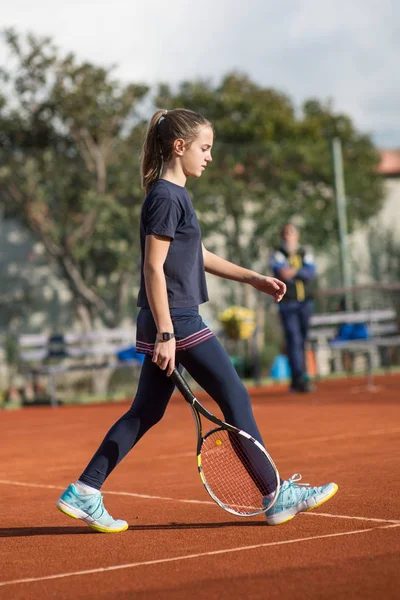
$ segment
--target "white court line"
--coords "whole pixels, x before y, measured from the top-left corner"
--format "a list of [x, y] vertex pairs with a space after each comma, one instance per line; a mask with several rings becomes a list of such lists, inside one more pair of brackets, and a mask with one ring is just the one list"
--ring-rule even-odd
[[394, 429], [390, 430], [384, 429], [379, 430], [375, 430], [363, 433], [354, 433], [338, 434], [329, 436], [325, 436], [310, 438], [311, 437], [300, 439], [301, 438], [296, 438], [292, 440], [285, 440], [285, 442], [280, 442], [272, 443], [268, 446], [275, 447], [293, 445], [306, 442], [311, 443], [318, 442], [322, 442], [334, 440], [341, 440], [361, 438], [367, 438], [371, 436], [378, 436], [383, 435], [398, 434], [400, 433], [400, 429]]
[[[180, 503], [197, 504], [208, 505], [220, 509], [220, 507], [213, 501], [209, 501], [193, 499], [184, 499], [158, 496], [135, 493], [131, 492], [115, 491], [106, 491], [105, 494], [155, 500], [170, 501]], [[301, 514], [316, 516], [367, 521], [381, 523], [400, 524], [400, 520], [374, 518], [345, 515], [340, 515], [317, 512], [307, 512]], [[58, 486], [47, 484], [39, 484], [6, 480], [0, 480], [0, 484], [11, 485], [43, 489], [65, 490], [65, 487]]]
[[0, 582], [0, 587], [25, 583], [32, 583], [42, 581], [58, 579], [84, 575], [103, 573], [120, 570], [139, 567], [157, 565], [199, 558], [239, 552], [263, 548], [272, 547], [309, 541], [361, 534], [383, 529], [395, 528], [400, 526], [399, 523], [361, 530], [356, 530], [338, 533], [328, 534], [267, 543], [225, 549], [195, 554], [185, 555], [175, 557], [125, 564], [73, 572], [56, 574], [42, 577], [30, 578]]
[[[376, 436], [396, 434], [400, 434], [400, 429], [394, 429], [390, 430], [375, 430], [368, 432], [356, 434], [352, 433], [339, 434], [328, 436], [302, 438], [298, 438], [291, 440], [285, 440], [285, 442], [272, 442], [267, 446], [271, 449], [291, 445], [304, 444], [304, 442], [311, 443], [327, 442], [331, 441], [352, 439], [367, 438], [371, 436]], [[196, 460], [196, 456], [194, 451], [169, 454], [162, 454], [157, 456], [157, 460], [167, 460], [185, 458]], [[142, 455], [139, 460], [140, 463], [149, 462], [154, 462], [154, 458], [148, 458]], [[60, 467], [45, 468], [43, 472], [53, 472], [58, 471]], [[280, 459], [281, 464], [287, 459]]]
[[[175, 498], [158, 496], [128, 492], [110, 491], [106, 491], [105, 494], [125, 496], [146, 499], [170, 501], [182, 503], [199, 504], [204, 504], [219, 507], [214, 501], [207, 501]], [[20, 486], [21, 487], [29, 487], [43, 489], [65, 490], [65, 486], [58, 486], [47, 484], [39, 484], [23, 482], [19, 482], [8, 480], [4, 480], [0, 479], [0, 484]]]
[[[290, 445], [304, 444], [304, 442], [310, 443], [329, 442], [329, 441], [353, 439], [366, 438], [373, 436], [400, 434], [400, 428], [388, 430], [386, 429], [377, 430], [361, 433], [347, 433], [316, 437], [298, 438], [290, 440], [271, 442], [268, 444], [268, 448], [283, 447]], [[195, 457], [194, 451], [184, 452], [172, 454], [164, 454], [157, 456], [157, 460], [162, 459], [173, 459], [191, 457]], [[154, 461], [154, 458], [147, 458], [142, 455], [140, 462]]]
[[389, 519], [371, 518], [354, 516], [344, 515], [331, 514], [311, 511], [309, 511], [300, 514], [311, 516], [315, 516], [335, 518], [366, 521], [381, 523], [387, 523], [400, 524], [400, 520], [394, 519]]
[[[311, 443], [318, 442], [322, 442], [334, 440], [343, 440], [350, 439], [367, 438], [371, 436], [376, 436], [396, 434], [400, 434], [400, 428], [390, 430], [386, 429], [374, 430], [361, 433], [344, 433], [327, 436], [300, 438], [295, 438], [291, 440], [285, 440], [284, 442], [278, 441], [269, 443], [267, 447], [278, 447], [290, 445], [302, 444], [305, 442]], [[158, 459], [168, 459], [180, 457], [190, 457], [194, 456], [194, 451], [190, 452], [173, 454], [164, 454], [156, 457]], [[149, 460], [155, 460], [154, 459], [147, 459]]]

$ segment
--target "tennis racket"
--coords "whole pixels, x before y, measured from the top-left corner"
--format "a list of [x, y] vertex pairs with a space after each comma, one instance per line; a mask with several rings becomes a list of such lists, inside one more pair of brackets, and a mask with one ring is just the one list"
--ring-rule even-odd
[[[207, 491], [216, 503], [225, 510], [235, 515], [242, 516], [254, 516], [265, 512], [272, 507], [276, 500], [280, 489], [280, 479], [278, 471], [272, 459], [259, 442], [245, 432], [224, 422], [213, 415], [202, 406], [196, 398], [185, 380], [175, 367], [171, 377], [174, 383], [180, 392], [191, 407], [197, 429], [197, 461], [199, 474], [202, 482]], [[201, 415], [217, 426], [203, 436]]]

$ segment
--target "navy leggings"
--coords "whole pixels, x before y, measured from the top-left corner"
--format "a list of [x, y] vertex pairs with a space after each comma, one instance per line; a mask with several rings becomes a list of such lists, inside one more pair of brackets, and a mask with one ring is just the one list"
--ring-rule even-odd
[[[152, 361], [151, 356], [146, 356], [142, 368], [136, 396], [130, 408], [111, 428], [93, 457], [79, 479], [83, 482], [99, 490], [105, 480], [116, 466], [127, 454], [146, 432], [162, 418], [174, 389], [173, 381]], [[187, 350], [178, 351], [176, 355], [176, 363], [182, 365], [200, 386], [217, 402], [227, 422], [247, 432], [264, 445], [253, 415], [248, 392], [236, 372], [227, 353], [216, 337], [211, 338]]]

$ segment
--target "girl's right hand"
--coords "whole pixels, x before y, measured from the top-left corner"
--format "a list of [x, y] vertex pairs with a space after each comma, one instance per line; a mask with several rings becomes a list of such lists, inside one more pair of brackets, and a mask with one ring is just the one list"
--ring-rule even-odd
[[176, 342], [175, 338], [168, 341], [162, 341], [156, 340], [153, 355], [152, 362], [156, 363], [159, 367], [159, 368], [163, 370], [167, 369], [167, 376], [169, 377], [172, 373], [175, 366]]

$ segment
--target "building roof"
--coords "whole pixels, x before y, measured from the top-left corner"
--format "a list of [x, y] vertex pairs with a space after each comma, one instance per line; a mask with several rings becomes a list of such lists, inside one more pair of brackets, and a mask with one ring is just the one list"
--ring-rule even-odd
[[378, 168], [378, 172], [383, 175], [400, 175], [400, 149], [398, 150], [390, 149], [392, 150], [380, 150], [379, 152], [381, 160]]

